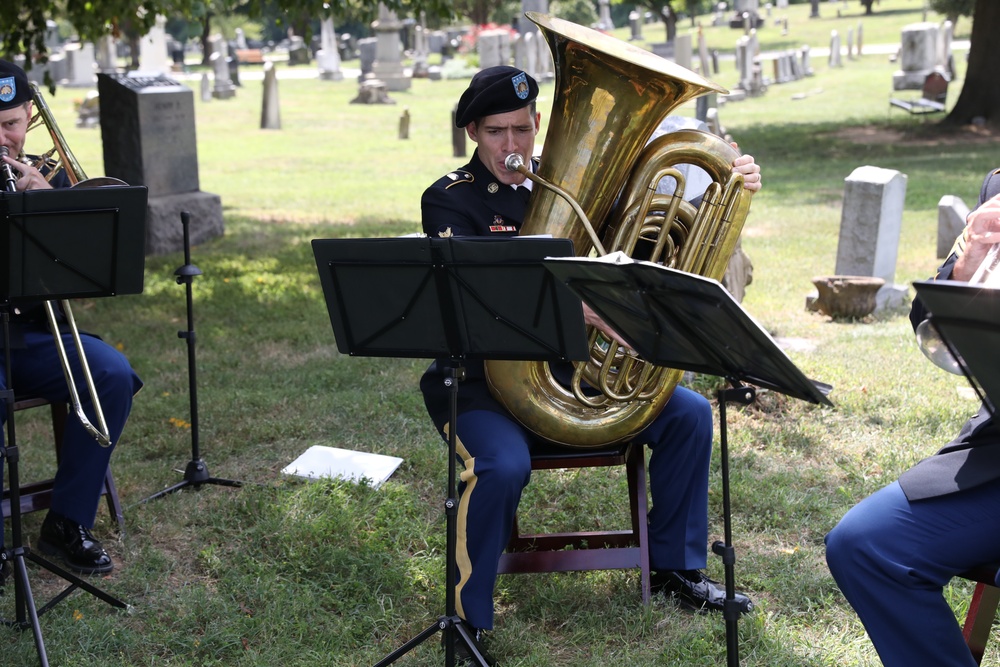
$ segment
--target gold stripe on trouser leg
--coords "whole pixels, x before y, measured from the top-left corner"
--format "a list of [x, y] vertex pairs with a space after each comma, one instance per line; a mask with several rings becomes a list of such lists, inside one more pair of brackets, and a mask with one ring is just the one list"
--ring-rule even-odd
[[[460, 438], [456, 437], [456, 452], [462, 460], [465, 467], [464, 471], [460, 473], [460, 479], [466, 486], [461, 496], [457, 510], [456, 545], [456, 564], [459, 575], [455, 593], [457, 614], [462, 618], [466, 618], [463, 607], [461, 592], [471, 575], [472, 565], [468, 550], [467, 534], [468, 509], [471, 496], [476, 484], [477, 478], [474, 468], [475, 460], [461, 442]], [[444, 428], [444, 437], [449, 438], [448, 427], [447, 423]]]

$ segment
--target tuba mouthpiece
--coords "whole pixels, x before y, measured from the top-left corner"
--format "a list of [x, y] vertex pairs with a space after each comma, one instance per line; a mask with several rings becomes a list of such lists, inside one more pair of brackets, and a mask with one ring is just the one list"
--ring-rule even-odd
[[512, 153], [505, 158], [505, 166], [508, 171], [518, 171], [518, 168], [524, 164], [524, 158], [520, 154]]

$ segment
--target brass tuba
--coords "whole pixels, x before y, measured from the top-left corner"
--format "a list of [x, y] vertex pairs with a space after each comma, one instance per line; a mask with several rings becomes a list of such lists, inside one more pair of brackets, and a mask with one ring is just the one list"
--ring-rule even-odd
[[[537, 179], [546, 187], [534, 188], [520, 235], [546, 234], [572, 239], [578, 256], [622, 251], [631, 256], [720, 280], [740, 235], [749, 207], [749, 193], [743, 189], [743, 177], [732, 173], [732, 164], [738, 153], [724, 140], [703, 131], [681, 131], [648, 141], [664, 118], [680, 105], [708, 92], [728, 92], [723, 88], [674, 63], [602, 33], [553, 17], [530, 12], [525, 15], [538, 25], [551, 50], [555, 67], [555, 87], [551, 118]], [[589, 362], [576, 363], [571, 383], [556, 378], [546, 362], [488, 361], [485, 369], [492, 394], [523, 425], [544, 439], [573, 447], [595, 447], [627, 440], [647, 426], [666, 405], [683, 371], [654, 367], [591, 329]], [[683, 201], [685, 183], [677, 164], [695, 164], [705, 169], [713, 179], [698, 208]], [[673, 176], [679, 185], [673, 195], [658, 195], [655, 188], [663, 176]], [[566, 192], [576, 200], [572, 205], [562, 197]]]
[[[93, 424], [83, 410], [71, 367], [61, 335], [52, 300], [44, 302], [48, 322], [53, 333], [58, 355], [67, 381], [71, 408], [87, 432], [103, 447], [111, 446], [110, 435], [89, 366], [85, 355], [77, 326], [68, 300], [60, 300], [61, 307], [78, 353], [83, 379], [89, 391], [97, 423]], [[83, 170], [71, 151], [37, 85], [32, 82], [32, 100], [35, 113], [29, 120], [27, 132], [44, 125], [53, 143], [52, 148], [29, 162], [22, 156], [18, 156], [44, 173], [49, 182], [60, 170], [64, 170], [73, 187], [90, 187], [114, 185], [126, 185], [123, 181], [109, 177], [87, 178]], [[11, 189], [9, 182], [6, 189]]]

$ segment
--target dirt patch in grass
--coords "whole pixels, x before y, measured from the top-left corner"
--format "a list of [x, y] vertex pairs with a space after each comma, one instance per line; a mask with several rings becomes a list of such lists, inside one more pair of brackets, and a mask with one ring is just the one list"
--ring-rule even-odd
[[896, 144], [914, 146], [943, 146], [968, 143], [987, 144], [1000, 142], [1000, 132], [990, 128], [970, 125], [964, 126], [948, 126], [937, 123], [929, 123], [914, 127], [896, 127], [886, 124], [875, 124], [842, 128], [831, 135], [837, 138], [859, 144]]

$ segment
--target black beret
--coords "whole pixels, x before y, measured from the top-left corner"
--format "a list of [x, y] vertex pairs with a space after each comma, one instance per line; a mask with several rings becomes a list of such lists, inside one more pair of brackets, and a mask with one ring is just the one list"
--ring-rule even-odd
[[18, 106], [32, 99], [32, 92], [26, 75], [23, 69], [12, 63], [4, 60], [0, 60], [0, 110], [7, 110]]
[[536, 99], [538, 92], [538, 86], [535, 80], [520, 69], [508, 66], [496, 66], [479, 71], [472, 79], [469, 86], [462, 95], [457, 106], [455, 123], [457, 127], [463, 127], [482, 117], [516, 110], [526, 106]]
[[989, 173], [984, 180], [981, 190], [980, 205], [997, 195], [1000, 194], [1000, 168]]

